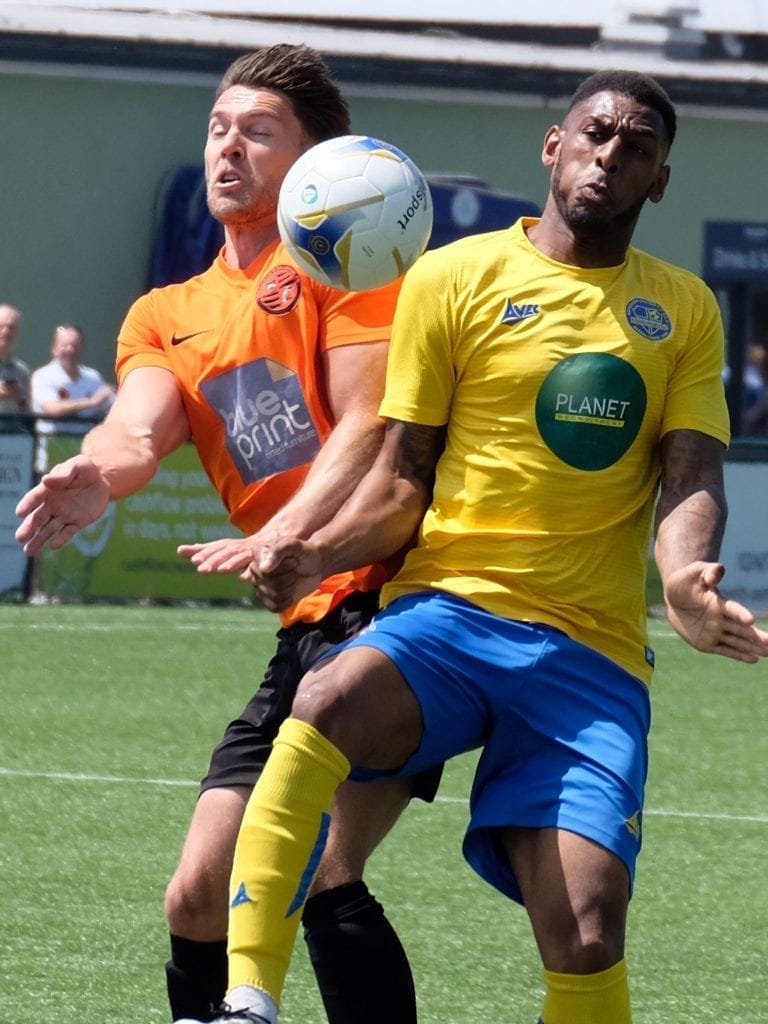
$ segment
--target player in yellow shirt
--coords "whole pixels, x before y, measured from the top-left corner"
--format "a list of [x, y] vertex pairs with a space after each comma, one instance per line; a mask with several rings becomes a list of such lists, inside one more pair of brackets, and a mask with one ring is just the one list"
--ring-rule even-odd
[[274, 1024], [297, 921], [328, 824], [333, 794], [343, 779], [409, 775], [468, 749], [483, 748], [473, 787], [464, 855], [484, 879], [526, 908], [541, 956], [546, 987], [541, 1024], [628, 1024], [632, 1016], [624, 951], [626, 917], [641, 840], [652, 663], [644, 618], [645, 563], [655, 505], [655, 551], [671, 623], [696, 648], [752, 664], [768, 654], [768, 634], [758, 629], [749, 610], [717, 592], [724, 568], [716, 561], [726, 514], [722, 469], [729, 429], [722, 385], [723, 335], [715, 299], [696, 277], [632, 248], [631, 238], [643, 204], [662, 200], [669, 178], [667, 156], [676, 131], [676, 112], [666, 93], [648, 76], [616, 71], [591, 76], [576, 91], [563, 122], [546, 132], [541, 160], [550, 171], [550, 191], [542, 217], [426, 254], [406, 276], [395, 317], [383, 411], [389, 424], [377, 462], [333, 521], [308, 539], [286, 538], [254, 549], [253, 579], [272, 608], [290, 603], [330, 571], [369, 562], [397, 549], [418, 528], [418, 541], [381, 597], [384, 607], [366, 630], [319, 662], [305, 677], [249, 802], [238, 839], [231, 885], [229, 1022]]
[[[86, 436], [81, 454], [53, 469], [18, 505], [24, 520], [16, 533], [30, 555], [49, 542], [58, 547], [102, 513], [108, 501], [136, 492], [153, 476], [161, 459], [190, 438], [233, 523], [246, 534], [264, 538], [286, 531], [308, 535], [340, 506], [379, 449], [384, 428], [377, 412], [383, 391], [386, 354], [399, 282], [371, 293], [347, 293], [320, 285], [296, 267], [278, 236], [275, 205], [286, 169], [314, 142], [350, 132], [347, 106], [320, 55], [309, 47], [279, 44], [239, 57], [223, 75], [210, 113], [205, 159], [208, 206], [224, 227], [225, 245], [209, 269], [188, 281], [153, 290], [133, 303], [120, 331], [117, 358], [119, 392], [105, 423]], [[330, 576], [283, 613], [276, 648], [257, 693], [230, 725], [212, 755], [180, 859], [165, 896], [172, 954], [165, 971], [173, 1020], [193, 1015], [209, 1021], [218, 1011], [227, 984], [227, 889], [237, 830], [248, 797], [303, 673], [321, 652], [357, 631], [376, 611], [379, 587], [392, 569], [380, 562]], [[440, 770], [419, 780], [343, 788], [314, 894], [303, 913], [307, 942], [331, 1024], [388, 1024], [393, 1012], [401, 1024], [416, 1024], [415, 993], [409, 965], [397, 936], [361, 877], [366, 858], [412, 796], [433, 799]], [[247, 568], [251, 547], [243, 538], [181, 548], [201, 571]]]

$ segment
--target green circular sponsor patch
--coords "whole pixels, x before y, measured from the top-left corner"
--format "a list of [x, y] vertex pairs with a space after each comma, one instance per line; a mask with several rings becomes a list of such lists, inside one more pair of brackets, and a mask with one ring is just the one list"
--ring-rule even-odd
[[626, 454], [638, 434], [647, 405], [647, 393], [642, 377], [632, 365], [617, 356], [604, 353], [583, 353], [568, 357], [552, 369], [543, 382], [536, 400], [536, 422], [542, 438], [553, 453], [565, 463], [578, 469], [592, 471], [604, 469], [616, 463]]

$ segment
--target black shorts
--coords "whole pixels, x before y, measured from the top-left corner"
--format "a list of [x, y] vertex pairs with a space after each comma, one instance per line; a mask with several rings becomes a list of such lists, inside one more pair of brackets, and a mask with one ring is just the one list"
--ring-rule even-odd
[[[356, 635], [370, 620], [378, 609], [378, 591], [351, 593], [321, 620], [315, 623], [298, 622], [277, 632], [277, 648], [267, 667], [262, 684], [239, 717], [229, 724], [220, 743], [214, 748], [207, 773], [201, 783], [201, 791], [219, 787], [241, 785], [253, 786], [262, 770], [280, 725], [288, 717], [299, 682], [315, 661], [332, 646]], [[437, 792], [443, 769], [441, 765], [413, 777], [413, 797], [432, 803]]]

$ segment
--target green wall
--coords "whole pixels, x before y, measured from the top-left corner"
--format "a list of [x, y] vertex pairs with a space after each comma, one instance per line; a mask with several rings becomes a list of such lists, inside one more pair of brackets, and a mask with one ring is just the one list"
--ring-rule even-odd
[[0, 222], [4, 239], [0, 251], [0, 301], [8, 301], [23, 310], [22, 332], [16, 353], [34, 366], [46, 361], [53, 328], [63, 320], [82, 325], [88, 346], [87, 361], [111, 376], [115, 336], [129, 303], [145, 289], [157, 189], [165, 173], [176, 164], [198, 160], [203, 146], [211, 89], [88, 79], [0, 76]]
[[[24, 314], [18, 354], [34, 366], [46, 361], [52, 328], [64, 319], [81, 324], [87, 337], [89, 362], [111, 376], [115, 335], [128, 305], [145, 287], [157, 193], [163, 177], [174, 165], [201, 160], [207, 115], [216, 81], [198, 78], [190, 84], [79, 76], [76, 68], [63, 75], [0, 73], [0, 299], [19, 306]], [[561, 119], [562, 107], [546, 106], [470, 102], [407, 95], [394, 85], [388, 96], [363, 96], [348, 88], [354, 130], [380, 136], [404, 148], [425, 171], [474, 174], [495, 186], [543, 202], [547, 177], [538, 160], [545, 128]], [[705, 118], [682, 111], [678, 139], [672, 152], [672, 179], [665, 202], [645, 210], [636, 237], [636, 244], [695, 271], [700, 271], [704, 219], [768, 220], [765, 171], [768, 166], [768, 124], [763, 120]]]

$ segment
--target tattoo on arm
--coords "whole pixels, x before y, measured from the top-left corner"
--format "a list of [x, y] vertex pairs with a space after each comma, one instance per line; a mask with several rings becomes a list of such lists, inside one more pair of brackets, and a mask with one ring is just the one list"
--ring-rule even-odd
[[714, 558], [719, 550], [727, 515], [727, 507], [723, 479], [723, 466], [725, 446], [714, 438], [692, 430], [675, 430], [666, 435], [662, 443], [662, 478], [656, 517], [657, 528], [671, 513], [678, 512], [678, 542], [684, 546], [687, 539], [693, 547], [701, 546], [709, 557]]
[[662, 488], [667, 501], [676, 504], [698, 491], [708, 491], [718, 504], [724, 503], [723, 466], [725, 446], [715, 439], [693, 430], [679, 430], [668, 433], [663, 440], [662, 475]]
[[446, 426], [433, 427], [396, 420], [390, 420], [387, 428], [395, 433], [398, 449], [406, 473], [431, 494], [433, 487], [437, 462], [445, 447]]

